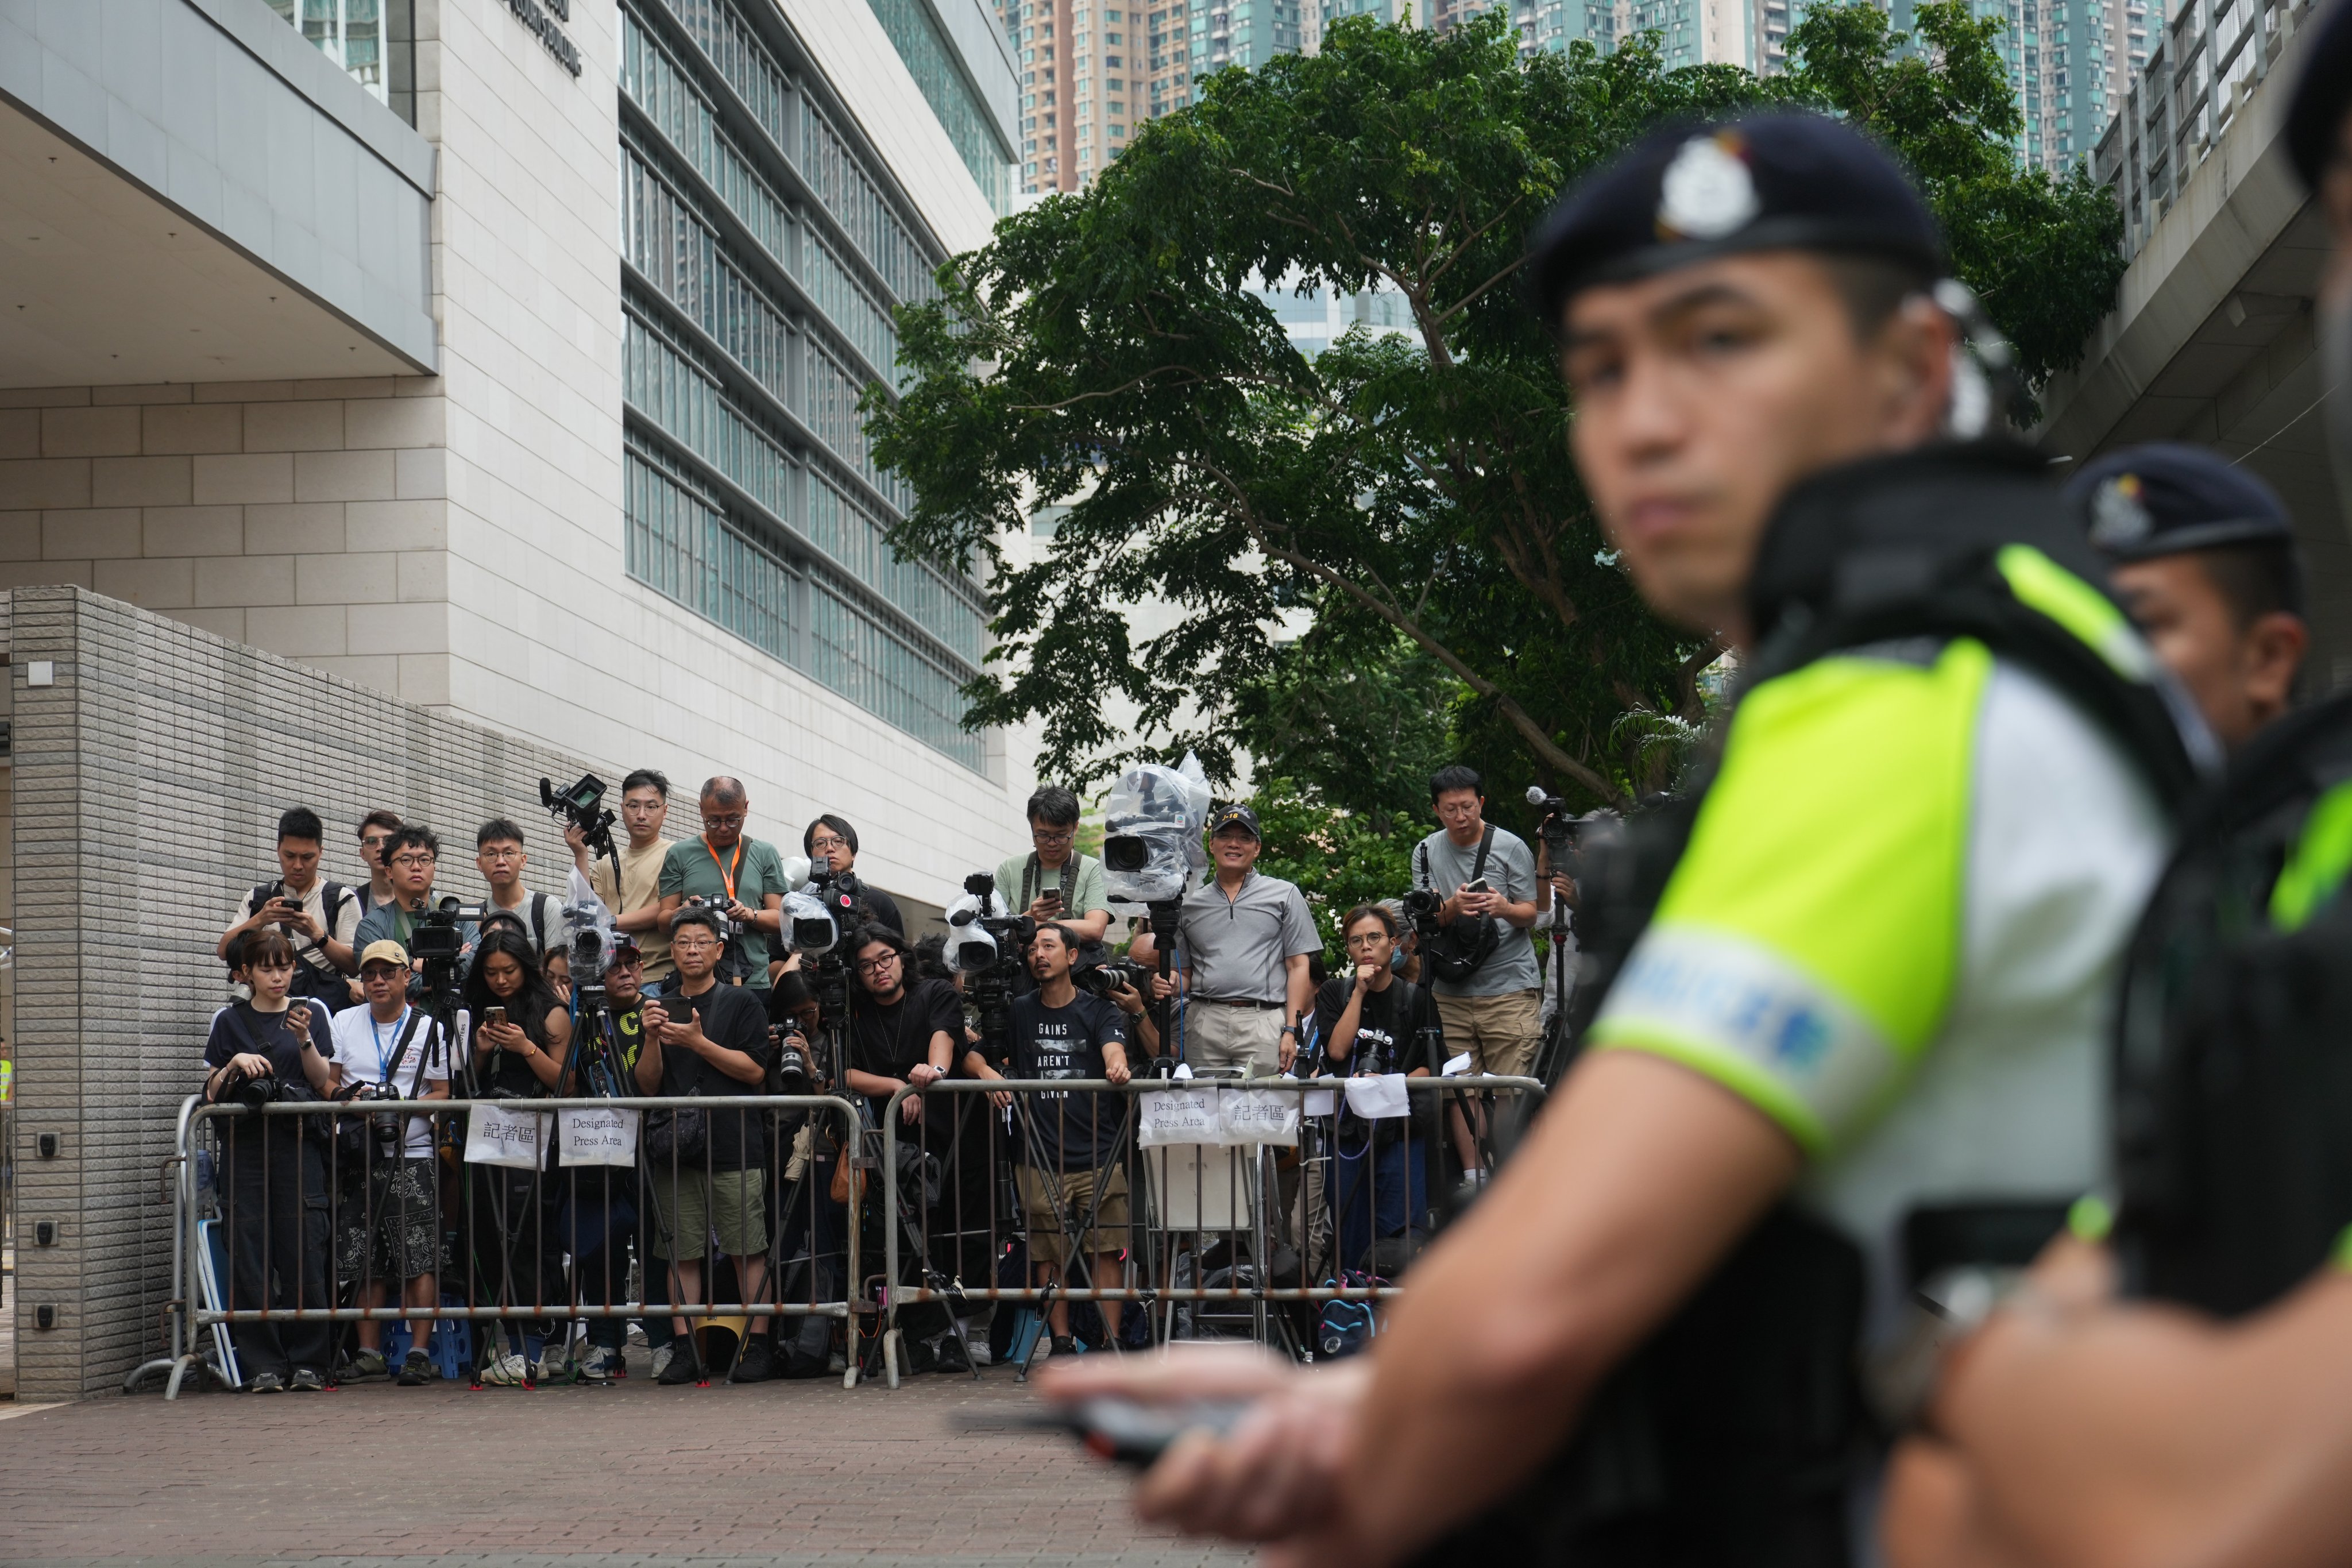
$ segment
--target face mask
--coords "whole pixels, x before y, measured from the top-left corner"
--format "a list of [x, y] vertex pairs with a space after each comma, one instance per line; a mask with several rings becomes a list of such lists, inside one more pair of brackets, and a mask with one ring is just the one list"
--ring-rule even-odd
[[2328, 389], [2323, 409], [2326, 438], [2336, 468], [2339, 495], [2348, 517], [2352, 520], [2352, 301], [2322, 312], [2318, 324], [2318, 344], [2323, 378]]

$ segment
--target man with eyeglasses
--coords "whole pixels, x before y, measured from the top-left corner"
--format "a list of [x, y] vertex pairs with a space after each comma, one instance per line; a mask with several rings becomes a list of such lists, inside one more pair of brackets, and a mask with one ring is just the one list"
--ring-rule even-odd
[[658, 879], [659, 914], [656, 929], [671, 932], [688, 899], [702, 899], [721, 907], [740, 930], [727, 943], [718, 973], [720, 978], [764, 993], [771, 987], [766, 939], [782, 929], [781, 905], [789, 886], [779, 853], [772, 845], [748, 837], [744, 831], [749, 811], [748, 791], [739, 779], [720, 774], [705, 782], [698, 799], [704, 830], [698, 837], [671, 844], [663, 861]]
[[[870, 922], [854, 936], [853, 963], [860, 994], [853, 1004], [846, 1078], [849, 1089], [867, 1095], [877, 1116], [900, 1087], [924, 1089], [947, 1077], [956, 1044], [963, 1038], [964, 1016], [961, 995], [950, 982], [937, 980], [909, 981], [908, 944], [897, 930]], [[901, 1117], [909, 1126], [923, 1121], [923, 1100], [912, 1096], [901, 1103]]]
[[[815, 870], [829, 867], [835, 875], [854, 874], [859, 842], [856, 828], [840, 816], [823, 814], [803, 829], [803, 850]], [[905, 935], [905, 921], [892, 896], [860, 879], [859, 900], [868, 920]]]
[[996, 870], [997, 889], [1010, 908], [1041, 922], [1057, 923], [1084, 942], [1102, 941], [1111, 920], [1102, 862], [1077, 853], [1075, 845], [1081, 807], [1074, 792], [1057, 785], [1044, 785], [1029, 797], [1026, 811], [1034, 849], [1028, 855], [1007, 858]]
[[484, 824], [478, 831], [477, 865], [488, 886], [491, 909], [515, 917], [541, 958], [567, 947], [568, 938], [560, 900], [547, 894], [526, 890], [521, 878], [529, 862], [521, 828], [509, 819], [497, 818]]
[[[420, 825], [405, 825], [392, 834], [378, 851], [392, 883], [388, 900], [375, 904], [360, 921], [352, 942], [362, 953], [377, 942], [394, 942], [408, 951], [418, 917], [429, 908], [437, 867], [438, 839], [430, 829]], [[467, 949], [471, 947], [470, 931]]]
[[591, 854], [579, 826], [567, 827], [565, 837], [576, 865], [596, 895], [613, 913], [614, 929], [632, 937], [642, 953], [642, 978], [646, 984], [657, 984], [672, 973], [668, 934], [662, 921], [660, 875], [672, 844], [663, 837], [670, 786], [664, 773], [648, 768], [631, 771], [623, 783], [619, 815], [628, 840], [617, 849], [619, 867], [617, 878], [613, 860]]

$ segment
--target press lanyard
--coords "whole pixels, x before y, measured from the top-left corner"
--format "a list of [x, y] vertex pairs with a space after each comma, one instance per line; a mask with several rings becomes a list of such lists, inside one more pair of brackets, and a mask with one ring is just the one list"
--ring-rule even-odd
[[743, 857], [743, 847], [740, 839], [735, 847], [731, 865], [720, 862], [715, 851], [709, 845], [706, 837], [703, 841], [707, 853], [719, 869], [729, 900], [732, 902], [737, 901], [737, 877]]
[[[381, 1030], [371, 1010], [369, 1022], [379, 1061], [379, 1083], [387, 1081], [389, 1072], [388, 1058], [383, 1044]], [[403, 1013], [393, 1026], [395, 1042], [400, 1038], [412, 1009], [404, 1005]]]

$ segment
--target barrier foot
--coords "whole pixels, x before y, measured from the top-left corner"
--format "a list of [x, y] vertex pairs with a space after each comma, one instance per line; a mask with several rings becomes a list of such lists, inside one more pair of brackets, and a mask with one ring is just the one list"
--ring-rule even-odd
[[175, 1387], [184, 1359], [159, 1358], [142, 1364], [127, 1375], [122, 1385], [122, 1391], [126, 1395], [137, 1393], [149, 1376], [158, 1374], [169, 1374]]
[[886, 1332], [883, 1344], [887, 1389], [894, 1391], [899, 1387], [899, 1352], [902, 1331], [895, 1327]]

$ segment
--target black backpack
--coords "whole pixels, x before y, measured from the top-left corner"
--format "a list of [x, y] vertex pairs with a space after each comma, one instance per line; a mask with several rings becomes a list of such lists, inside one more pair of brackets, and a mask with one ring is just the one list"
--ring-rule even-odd
[[[1499, 941], [1498, 925], [1491, 915], [1453, 918], [1425, 946], [1422, 957], [1436, 979], [1454, 984], [1468, 979], [1496, 950]], [[1473, 882], [1483, 877], [1496, 831], [1489, 824], [1483, 833], [1472, 871]], [[1416, 849], [1418, 884], [1433, 891], [1426, 839]]]

